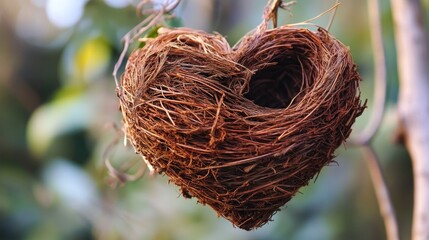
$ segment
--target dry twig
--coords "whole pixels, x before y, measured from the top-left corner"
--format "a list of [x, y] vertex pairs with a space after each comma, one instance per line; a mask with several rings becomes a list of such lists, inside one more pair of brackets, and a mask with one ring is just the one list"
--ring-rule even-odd
[[366, 125], [365, 129], [357, 134], [357, 136], [353, 136], [351, 142], [353, 144], [360, 145], [364, 145], [369, 143], [375, 135], [381, 124], [384, 115], [385, 107], [386, 90], [387, 86], [385, 53], [384, 49], [382, 27], [378, 0], [368, 0], [368, 7], [371, 36], [372, 46], [374, 57], [374, 85], [375, 83], [374, 92], [374, 102], [369, 122]]
[[[119, 58], [114, 67], [113, 75], [118, 92], [118, 94], [121, 94], [120, 89], [120, 84], [117, 76], [119, 70], [122, 65], [130, 45], [145, 32], [154, 26], [158, 23], [163, 20], [164, 14], [168, 13], [175, 9], [181, 0], [166, 0], [159, 8], [159, 10], [151, 10], [150, 15], [137, 25], [131, 30], [123, 37], [124, 47], [121, 53]], [[142, 13], [144, 5], [150, 2], [150, 0], [143, 0], [138, 4], [137, 11]]]

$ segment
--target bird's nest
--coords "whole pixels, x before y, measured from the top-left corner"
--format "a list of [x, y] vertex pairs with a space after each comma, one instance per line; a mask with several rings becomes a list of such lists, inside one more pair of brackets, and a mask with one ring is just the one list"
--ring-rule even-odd
[[157, 173], [163, 173], [168, 176], [170, 181], [179, 186], [184, 197], [196, 197], [199, 203], [209, 205], [220, 215], [239, 227], [248, 230], [262, 226], [287, 202], [325, 166], [332, 161], [335, 149], [341, 145], [349, 135], [355, 119], [362, 113], [365, 104], [360, 101], [359, 76], [348, 48], [320, 27], [315, 33], [307, 29], [290, 26], [268, 29], [260, 28], [247, 36], [232, 49], [222, 36], [184, 28], [167, 30], [163, 29], [158, 37], [147, 41], [143, 48], [135, 50], [129, 58], [118, 92], [126, 135], [138, 152], [144, 156]]

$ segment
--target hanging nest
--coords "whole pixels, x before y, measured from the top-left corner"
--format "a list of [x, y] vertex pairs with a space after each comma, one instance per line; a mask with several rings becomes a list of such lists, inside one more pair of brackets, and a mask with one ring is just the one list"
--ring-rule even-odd
[[209, 205], [220, 215], [242, 229], [249, 230], [262, 226], [286, 203], [326, 165], [332, 161], [335, 149], [341, 145], [350, 134], [352, 124], [365, 108], [360, 99], [359, 83], [360, 79], [348, 48], [320, 27], [316, 32], [291, 26], [285, 26], [273, 29], [257, 28], [232, 49], [222, 36], [184, 28], [160, 31], [160, 35], [154, 39], [148, 40], [143, 48], [135, 50], [130, 56], [118, 90], [126, 135], [138, 153], [142, 154], [157, 172], [167, 175], [170, 181], [179, 186], [184, 197], [196, 197], [199, 203]]

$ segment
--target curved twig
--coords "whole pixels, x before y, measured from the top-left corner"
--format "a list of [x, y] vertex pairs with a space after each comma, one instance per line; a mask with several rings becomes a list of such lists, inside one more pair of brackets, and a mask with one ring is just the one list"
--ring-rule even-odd
[[[155, 10], [147, 17], [141, 22], [132, 29], [123, 37], [122, 41], [124, 42], [124, 46], [119, 58], [117, 62], [115, 63], [113, 72], [112, 74], [114, 78], [118, 94], [121, 94], [121, 90], [120, 83], [117, 76], [119, 70], [122, 64], [130, 45], [142, 34], [154, 26], [158, 23], [163, 19], [163, 15], [172, 11], [177, 7], [181, 0], [165, 0], [163, 4], [161, 5], [160, 10]], [[151, 1], [148, 0], [142, 0], [138, 5], [137, 10], [141, 13], [144, 5]]]
[[115, 138], [111, 141], [103, 153], [102, 158], [109, 172], [109, 175], [117, 180], [122, 183], [129, 181], [134, 181], [140, 178], [144, 175], [145, 171], [145, 167], [140, 167], [138, 171], [133, 175], [128, 174], [114, 168], [111, 163], [109, 157], [114, 147], [118, 144], [122, 134], [121, 135], [122, 131], [114, 124], [113, 123], [112, 128], [115, 130], [116, 134]]
[[361, 145], [369, 143], [373, 139], [381, 124], [384, 114], [387, 83], [386, 76], [385, 54], [382, 33], [381, 18], [379, 12], [379, 5], [378, 0], [368, 0], [368, 6], [369, 16], [372, 46], [374, 53], [374, 81], [375, 85], [374, 94], [374, 102], [370, 119], [363, 131], [353, 138], [351, 139], [351, 143], [355, 145]]
[[[327, 26], [326, 28], [329, 32], [330, 30], [330, 29], [334, 20], [336, 15], [337, 7], [332, 11], [332, 14], [329, 21]], [[335, 2], [336, 5], [339, 5], [339, 1], [337, 0]]]

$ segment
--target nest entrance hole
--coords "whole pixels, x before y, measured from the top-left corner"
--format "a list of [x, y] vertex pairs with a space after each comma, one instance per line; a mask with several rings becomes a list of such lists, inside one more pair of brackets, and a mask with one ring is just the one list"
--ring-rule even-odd
[[266, 67], [259, 70], [251, 77], [249, 84], [249, 91], [243, 96], [258, 105], [264, 107], [278, 109], [285, 108], [298, 102], [302, 98], [304, 89], [308, 87], [309, 84], [307, 79], [309, 79], [303, 71], [304, 65], [299, 56], [292, 56], [282, 56], [271, 63]]

